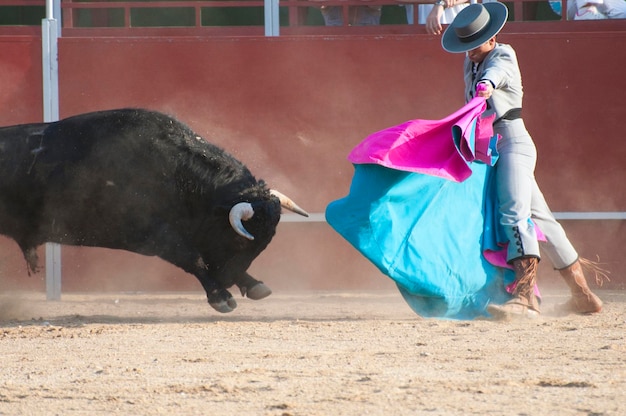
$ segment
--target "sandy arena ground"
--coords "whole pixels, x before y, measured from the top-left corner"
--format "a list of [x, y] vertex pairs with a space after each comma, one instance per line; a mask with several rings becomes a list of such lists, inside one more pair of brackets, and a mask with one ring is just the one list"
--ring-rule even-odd
[[[483, 415], [626, 415], [626, 292], [598, 292], [605, 301], [605, 312], [596, 316], [543, 316], [536, 321], [497, 323], [482, 320], [468, 322], [422, 319], [413, 313], [395, 290], [375, 292], [338, 291], [277, 293], [257, 303], [237, 296], [239, 309], [223, 316], [209, 308], [202, 293], [64, 294], [62, 302], [46, 302], [44, 293], [5, 294], [0, 299], [0, 415]], [[545, 296], [544, 311], [567, 298], [564, 293]]]

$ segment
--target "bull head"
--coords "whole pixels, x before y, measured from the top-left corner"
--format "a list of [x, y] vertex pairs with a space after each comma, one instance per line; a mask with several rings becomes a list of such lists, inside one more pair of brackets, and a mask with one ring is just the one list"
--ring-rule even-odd
[[[229, 213], [229, 222], [236, 233], [250, 240], [254, 240], [254, 236], [247, 231], [241, 222], [251, 219], [254, 214], [254, 210], [252, 206], [249, 202], [241, 202], [232, 207]], [[270, 190], [270, 195], [274, 196], [279, 199], [281, 207], [289, 210], [303, 216], [308, 217], [308, 213], [293, 202], [290, 198], [275, 190]]]

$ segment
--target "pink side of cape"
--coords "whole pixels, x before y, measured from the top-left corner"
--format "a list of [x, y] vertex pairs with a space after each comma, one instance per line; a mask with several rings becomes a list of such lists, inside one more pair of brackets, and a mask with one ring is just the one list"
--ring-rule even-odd
[[[480, 116], [486, 107], [486, 99], [477, 97], [454, 113], [441, 120], [430, 120], [416, 119], [373, 133], [352, 150], [348, 157], [349, 161], [356, 164], [377, 164], [390, 168], [436, 176], [459, 182], [468, 178], [472, 173], [467, 163], [485, 152], [493, 135], [492, 118], [481, 119]], [[454, 126], [461, 131], [461, 141], [458, 151], [452, 139], [452, 130]], [[476, 154], [468, 149], [474, 149], [470, 140], [475, 130]], [[472, 128], [476, 122], [476, 130]]]

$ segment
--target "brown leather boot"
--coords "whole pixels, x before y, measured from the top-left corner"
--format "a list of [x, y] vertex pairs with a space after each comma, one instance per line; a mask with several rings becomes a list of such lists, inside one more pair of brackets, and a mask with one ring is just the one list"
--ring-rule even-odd
[[536, 318], [540, 313], [538, 300], [534, 293], [538, 263], [538, 259], [534, 257], [524, 257], [513, 260], [512, 265], [515, 272], [515, 288], [513, 292], [513, 299], [501, 305], [491, 304], [487, 306], [487, 310], [496, 320], [508, 320], [514, 318]]
[[603, 304], [599, 297], [594, 294], [588, 286], [581, 263], [581, 259], [577, 261], [567, 268], [559, 270], [561, 275], [571, 290], [572, 297], [564, 304], [558, 306], [558, 311], [574, 313], [585, 314], [597, 313], [601, 311]]

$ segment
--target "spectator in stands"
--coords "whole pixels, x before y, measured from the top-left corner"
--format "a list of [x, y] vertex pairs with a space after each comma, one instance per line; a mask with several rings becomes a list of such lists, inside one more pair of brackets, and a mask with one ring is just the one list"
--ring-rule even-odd
[[582, 265], [594, 266], [587, 260], [581, 259], [550, 210], [537, 184], [534, 174], [537, 154], [534, 142], [525, 127], [522, 117], [522, 79], [515, 52], [510, 45], [496, 43], [496, 36], [506, 23], [508, 11], [504, 3], [495, 2], [482, 4], [471, 4], [460, 12], [443, 34], [442, 45], [446, 51], [454, 53], [465, 53], [464, 69], [465, 95], [467, 102], [476, 96], [487, 98], [488, 105], [484, 115], [488, 116], [495, 113], [494, 132], [502, 135], [498, 144], [499, 158], [494, 168], [495, 190], [498, 199], [500, 224], [508, 243], [506, 261], [515, 271], [515, 282], [509, 287], [513, 298], [503, 305], [490, 304], [487, 309], [495, 318], [532, 317], [539, 314], [539, 303], [535, 292], [537, 268], [540, 257], [539, 246], [539, 229], [547, 240], [542, 248], [553, 266], [558, 269], [571, 291], [572, 297], [562, 308], [568, 312], [581, 313], [594, 313], [602, 310], [602, 302], [588, 287], [583, 271]]
[[[437, 0], [433, 6], [429, 5], [419, 5], [419, 23], [425, 24], [426, 31], [430, 34], [441, 34], [442, 30], [442, 24], [449, 24], [460, 11], [471, 3], [476, 3], [476, 0]], [[523, 10], [522, 15], [524, 20], [554, 20], [552, 13], [548, 12], [551, 18], [546, 19], [546, 14], [543, 10], [551, 10], [559, 16], [562, 14], [560, 10], [561, 4], [560, 0], [551, 0], [543, 4], [540, 2], [527, 2], [523, 4]], [[626, 0], [603, 0], [613, 2], [617, 1], [626, 4]], [[496, 1], [498, 0], [481, 0], [482, 4]], [[577, 0], [573, 0], [567, 3], [571, 6]], [[412, 13], [406, 17], [412, 19]], [[604, 1], [602, 0], [589, 0], [592, 1]], [[542, 4], [546, 7], [541, 9]], [[402, 0], [406, 2], [412, 0]]]
[[[626, 19], [626, 0], [572, 0], [567, 2], [568, 6], [567, 13], [567, 20], [590, 20], [613, 19]], [[550, 5], [555, 13], [562, 16], [562, 3], [559, 1], [549, 1]]]
[[[467, 0], [437, 0], [432, 4], [418, 4], [418, 24], [425, 24], [426, 30], [429, 34], [441, 34], [442, 28], [441, 24], [447, 24], [451, 23], [456, 15], [464, 8], [468, 5]], [[407, 20], [408, 24], [414, 24], [414, 4], [405, 5], [407, 16]], [[402, 0], [406, 2], [411, 0]]]
[[[349, 6], [348, 11], [348, 24], [351, 26], [356, 26], [379, 25], [380, 23], [382, 6], [378, 5], [365, 5], [361, 6]], [[321, 12], [326, 26], [343, 26], [343, 6], [321, 6]]]

